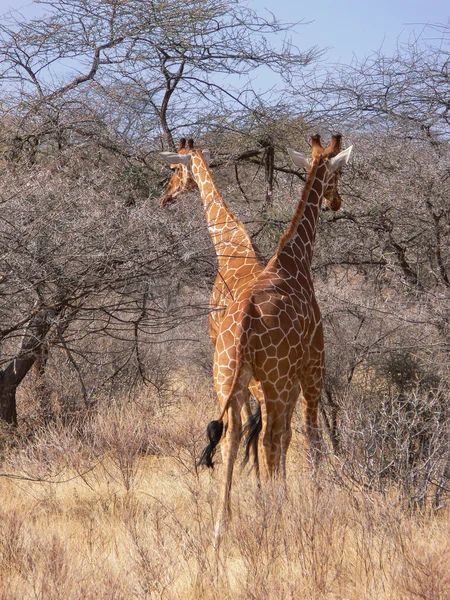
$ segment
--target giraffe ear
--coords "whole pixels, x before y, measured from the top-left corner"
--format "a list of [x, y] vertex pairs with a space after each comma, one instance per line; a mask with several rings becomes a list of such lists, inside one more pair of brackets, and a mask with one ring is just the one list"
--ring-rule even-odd
[[311, 165], [310, 159], [306, 156], [305, 155], [290, 148], [288, 148], [288, 151], [291, 158], [296, 167], [302, 167], [306, 169], [309, 169]]
[[160, 154], [163, 159], [171, 165], [175, 165], [182, 164], [186, 166], [189, 164], [191, 158], [189, 154], [179, 154], [171, 152], [162, 152]]
[[351, 154], [353, 146], [351, 146], [345, 150], [341, 152], [335, 157], [330, 159], [330, 165], [333, 172], [343, 167], [347, 164]]

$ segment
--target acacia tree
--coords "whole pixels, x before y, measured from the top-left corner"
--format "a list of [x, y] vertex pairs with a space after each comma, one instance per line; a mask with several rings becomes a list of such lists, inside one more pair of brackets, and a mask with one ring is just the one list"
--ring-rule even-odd
[[[89, 408], [102, 390], [109, 391], [117, 380], [137, 377], [145, 383], [158, 385], [158, 373], [154, 377], [149, 346], [152, 341], [170, 343], [171, 331], [207, 312], [200, 293], [178, 296], [178, 289], [198, 278], [191, 265], [182, 259], [186, 243], [203, 250], [197, 238], [198, 224], [187, 224], [183, 240], [178, 242], [175, 233], [160, 212], [152, 210], [148, 204], [130, 208], [124, 205], [121, 195], [103, 164], [85, 163], [85, 157], [79, 158], [81, 165], [76, 168], [73, 151], [71, 161], [54, 172], [36, 166], [11, 173], [6, 170], [0, 175], [2, 202], [0, 245], [2, 252], [2, 277], [0, 281], [0, 341], [3, 347], [0, 362], [0, 407], [2, 418], [10, 423], [17, 423], [16, 398], [17, 388], [36, 361], [44, 345], [51, 350], [50, 355], [61, 377], [61, 400], [67, 407], [76, 408], [70, 398], [73, 377], [85, 407]], [[175, 333], [179, 339], [187, 334]], [[73, 372], [68, 379], [67, 369]]]
[[11, 423], [17, 423], [16, 390], [44, 347], [59, 347], [78, 376], [86, 406], [95, 395], [83, 372], [83, 364], [94, 364], [93, 351], [87, 352], [81, 341], [95, 337], [98, 347], [110, 347], [107, 373], [100, 378], [104, 382], [133, 364], [144, 380], [148, 377], [138, 340], [172, 329], [177, 323], [206, 310], [195, 300], [184, 306], [173, 300], [174, 280], [183, 280], [183, 271], [192, 273], [194, 267], [180, 259], [186, 239], [195, 234], [198, 225], [190, 223], [181, 245], [157, 213], [150, 224], [142, 213], [142, 205], [131, 210], [138, 195], [144, 202], [151, 192], [151, 179], [160, 176], [160, 166], [154, 164], [154, 150], [173, 146], [174, 132], [195, 128], [200, 131], [206, 115], [226, 120], [227, 114], [255, 110], [255, 96], [249, 80], [257, 68], [270, 69], [280, 79], [299, 70], [316, 58], [317, 50], [301, 52], [279, 36], [287, 34], [291, 25], [260, 17], [242, 1], [196, 0], [167, 2], [142, 0], [119, 1], [54, 0], [37, 2], [43, 13], [28, 19], [13, 11], [0, 23], [0, 50], [1, 144], [3, 160], [0, 231], [1, 253], [4, 258], [1, 275], [1, 339], [2, 343], [0, 417]]
[[427, 25], [420, 36], [411, 38], [406, 42], [399, 41], [396, 50], [391, 54], [376, 52], [361, 60], [356, 59], [349, 65], [336, 65], [331, 69], [322, 70], [320, 74], [303, 82], [302, 95], [309, 98], [309, 102], [315, 105], [317, 117], [329, 122], [337, 122], [357, 131], [377, 131], [403, 137], [408, 133], [416, 138], [433, 140], [436, 144], [448, 140], [450, 121], [448, 100], [450, 88], [450, 24], [438, 25]]
[[[280, 36], [286, 34], [292, 25], [260, 17], [242, 1], [198, 0], [166, 2], [141, 0], [96, 2], [87, 3], [80, 0], [53, 0], [38, 3], [43, 9], [43, 16], [26, 21], [12, 13], [1, 27], [2, 81], [8, 92], [10, 110], [20, 115], [20, 127], [24, 128], [37, 119], [40, 124], [31, 129], [37, 139], [48, 133], [70, 126], [92, 136], [92, 121], [100, 121], [116, 138], [130, 142], [145, 137], [148, 142], [162, 135], [165, 144], [173, 147], [173, 130], [198, 125], [207, 114], [209, 127], [212, 112], [224, 119], [224, 112], [250, 108], [257, 93], [252, 89], [250, 76], [259, 68], [269, 69], [282, 80], [298, 72], [317, 57], [318, 51], [313, 49], [302, 52]], [[90, 97], [93, 102], [97, 118], [89, 119], [85, 112]]]
[[[5, 104], [9, 125], [3, 136], [8, 146], [8, 156], [13, 162], [21, 159], [33, 164], [38, 153], [54, 157], [66, 145], [93, 144], [124, 159], [126, 176], [132, 175], [144, 189], [149, 179], [155, 182], [162, 179], [159, 163], [155, 167], [154, 150], [175, 149], [174, 136], [189, 134], [197, 139], [212, 131], [221, 134], [238, 131], [241, 142], [233, 152], [225, 148], [226, 159], [232, 158], [236, 165], [249, 161], [265, 164], [268, 204], [272, 195], [274, 172], [287, 168], [285, 158], [273, 161], [274, 148], [280, 149], [280, 121], [289, 114], [288, 88], [291, 82], [321, 54], [317, 47], [301, 51], [290, 43], [288, 36], [292, 24], [279, 22], [273, 16], [261, 17], [240, 0], [229, 2], [222, 0], [192, 0], [188, 2], [150, 2], [146, 0], [94, 2], [52, 0], [38, 3], [44, 12], [39, 18], [28, 20], [12, 15], [0, 27], [3, 88], [10, 101]], [[252, 88], [259, 75], [269, 80], [270, 91]]]

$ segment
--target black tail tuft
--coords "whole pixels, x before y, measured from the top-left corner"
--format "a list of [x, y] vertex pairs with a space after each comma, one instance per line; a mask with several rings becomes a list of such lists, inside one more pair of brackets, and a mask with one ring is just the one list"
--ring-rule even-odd
[[258, 403], [255, 413], [250, 416], [244, 426], [244, 434], [246, 435], [245, 442], [246, 449], [244, 458], [242, 462], [242, 466], [247, 465], [250, 455], [250, 449], [254, 448], [255, 464], [256, 468], [258, 465], [258, 439], [262, 428], [261, 405]]
[[216, 448], [222, 436], [223, 430], [223, 422], [214, 420], [208, 424], [207, 429], [207, 435], [209, 440], [209, 444], [205, 448], [202, 453], [197, 463], [197, 466], [204, 465], [210, 468], [214, 468], [213, 458], [216, 451]]

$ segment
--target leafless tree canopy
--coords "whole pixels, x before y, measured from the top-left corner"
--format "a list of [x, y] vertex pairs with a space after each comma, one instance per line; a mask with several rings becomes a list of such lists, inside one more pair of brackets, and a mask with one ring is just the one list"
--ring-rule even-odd
[[153, 145], [160, 135], [165, 145], [173, 146], [173, 132], [186, 129], [210, 129], [230, 114], [241, 113], [261, 101], [251, 86], [251, 74], [257, 69], [265, 69], [277, 74], [280, 82], [293, 77], [318, 56], [319, 52], [314, 48], [301, 51], [290, 43], [287, 35], [291, 25], [260, 17], [243, 3], [218, 0], [196, 0], [185, 2], [149, 2], [145, 0], [94, 2], [41, 1], [45, 16], [28, 21], [12, 14], [1, 28], [2, 76], [11, 111], [23, 127], [31, 121], [38, 121], [29, 133], [39, 137], [67, 126], [87, 136], [93, 135], [96, 126], [110, 128], [114, 133], [115, 140], [139, 145], [144, 137]]

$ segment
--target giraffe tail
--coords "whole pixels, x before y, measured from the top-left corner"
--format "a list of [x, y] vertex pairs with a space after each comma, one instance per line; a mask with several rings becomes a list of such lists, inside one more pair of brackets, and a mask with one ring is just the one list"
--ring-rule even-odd
[[230, 401], [232, 397], [242, 369], [242, 347], [244, 342], [243, 337], [243, 333], [247, 328], [246, 326], [251, 313], [248, 309], [245, 313], [240, 326], [240, 333], [236, 347], [236, 366], [231, 387], [226, 401], [221, 412], [219, 419], [211, 421], [207, 427], [207, 434], [209, 441], [208, 445], [204, 448], [198, 461], [197, 466], [203, 465], [210, 468], [214, 468], [213, 458], [224, 431], [223, 418], [229, 407]]
[[209, 468], [214, 468], [214, 464], [213, 459], [218, 444], [222, 436], [224, 427], [222, 420], [213, 420], [208, 424], [207, 429], [207, 434], [209, 441], [208, 445], [204, 449], [198, 461], [197, 462], [197, 466], [205, 466]]

